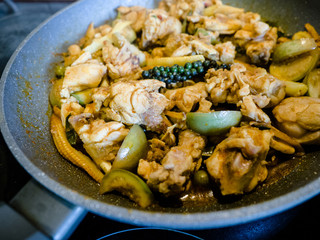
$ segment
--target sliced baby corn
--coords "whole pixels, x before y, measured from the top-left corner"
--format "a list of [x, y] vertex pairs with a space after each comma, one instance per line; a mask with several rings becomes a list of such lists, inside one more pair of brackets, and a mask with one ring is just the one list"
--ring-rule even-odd
[[191, 56], [187, 56], [171, 57], [167, 57], [151, 58], [147, 59], [147, 67], [154, 66], [172, 66], [175, 64], [177, 64], [183, 66], [188, 62], [202, 61], [202, 63], [205, 59], [203, 55], [193, 55]]
[[65, 131], [62, 125], [60, 118], [58, 117], [54, 114], [52, 114], [51, 119], [51, 133], [55, 144], [60, 154], [65, 158], [77, 166], [83, 169], [95, 180], [100, 183], [101, 182], [104, 175], [103, 174], [98, 168], [91, 160], [91, 159], [79, 151], [73, 148], [68, 141], [66, 136]]

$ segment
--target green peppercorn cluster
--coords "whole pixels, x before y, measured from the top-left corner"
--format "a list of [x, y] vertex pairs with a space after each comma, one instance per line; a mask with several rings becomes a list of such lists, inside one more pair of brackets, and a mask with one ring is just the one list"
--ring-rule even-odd
[[206, 60], [203, 62], [199, 61], [191, 62], [193, 63], [187, 62], [184, 66], [180, 66], [176, 64], [170, 67], [158, 66], [153, 68], [149, 70], [142, 71], [142, 77], [145, 79], [157, 79], [166, 83], [166, 88], [171, 88], [172, 84], [183, 82], [187, 80], [191, 80], [196, 78], [203, 77], [206, 72], [211, 68], [220, 69], [218, 68], [226, 69], [230, 70], [230, 65], [224, 64], [219, 65], [216, 61], [212, 60]]

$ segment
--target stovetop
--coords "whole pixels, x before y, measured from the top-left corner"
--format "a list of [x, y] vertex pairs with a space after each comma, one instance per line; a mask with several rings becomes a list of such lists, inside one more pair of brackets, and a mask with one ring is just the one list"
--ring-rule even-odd
[[[275, 216], [248, 224], [228, 228], [198, 231], [185, 231], [205, 239], [287, 239], [291, 238], [310, 239], [314, 239], [319, 233], [318, 227], [320, 222], [319, 218], [320, 214], [320, 209], [319, 204], [320, 196], [317, 196], [304, 204], [296, 208]], [[18, 12], [14, 13], [2, 2], [0, 2], [0, 75], [13, 52], [19, 44], [33, 29], [50, 16], [70, 3], [66, 2], [47, 2], [37, 3], [17, 3]], [[19, 164], [14, 158], [8, 149], [0, 133], [0, 201], [9, 202], [16, 193], [22, 188], [25, 183], [31, 179], [29, 175]], [[99, 216], [89, 212], [71, 236], [70, 239], [97, 239], [109, 234], [119, 231], [137, 227], [126, 224], [116, 222]], [[164, 237], [159, 235], [152, 238], [159, 239]]]

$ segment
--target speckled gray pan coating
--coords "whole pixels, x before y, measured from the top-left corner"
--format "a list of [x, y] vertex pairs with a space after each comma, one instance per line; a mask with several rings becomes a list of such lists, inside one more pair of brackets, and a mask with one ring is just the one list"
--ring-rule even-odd
[[[125, 0], [119, 1], [95, 0], [83, 0], [70, 6], [52, 17], [32, 32], [22, 43], [15, 52], [4, 71], [0, 86], [0, 124], [2, 133], [11, 151], [23, 167], [38, 181], [44, 186], [56, 194], [73, 203], [84, 207], [93, 212], [111, 219], [138, 225], [165, 227], [183, 229], [200, 229], [224, 227], [247, 222], [281, 212], [302, 203], [320, 192], [320, 152], [305, 156], [292, 173], [275, 184], [259, 188], [252, 193], [244, 196], [237, 201], [226, 203], [213, 202], [204, 206], [195, 205], [187, 207], [168, 208], [155, 205], [145, 210], [139, 209], [136, 205], [119, 195], [111, 194], [100, 196], [98, 192], [98, 186], [91, 178], [68, 162], [61, 158], [54, 146], [49, 131], [49, 118], [51, 111], [48, 100], [48, 95], [50, 87], [50, 80], [53, 76], [53, 64], [60, 60], [56, 54], [66, 51], [68, 45], [78, 40], [84, 33], [89, 23], [93, 22], [97, 25], [101, 24], [107, 19], [113, 19], [116, 15], [115, 8], [121, 5], [140, 5], [150, 7], [154, 6], [152, 1]], [[292, 33], [303, 28], [304, 23], [309, 22], [320, 30], [319, 5], [316, 0], [312, 1], [299, 1], [272, 0], [254, 1], [225, 1], [236, 6], [241, 6], [248, 10], [259, 12], [267, 19], [282, 25], [287, 32]]]

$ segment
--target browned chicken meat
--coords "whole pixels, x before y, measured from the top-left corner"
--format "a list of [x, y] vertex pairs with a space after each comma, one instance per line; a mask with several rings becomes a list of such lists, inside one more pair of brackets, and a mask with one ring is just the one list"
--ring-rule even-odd
[[105, 41], [105, 45], [102, 50], [103, 59], [108, 69], [108, 73], [109, 77], [113, 79], [117, 79], [129, 75], [133, 74], [136, 72], [141, 71], [140, 64], [145, 61], [145, 57], [144, 53], [140, 51], [137, 47], [132, 44], [124, 37], [120, 33], [116, 33], [112, 35], [112, 39], [113, 43]]
[[277, 121], [278, 127], [284, 132], [295, 139], [302, 144], [320, 144], [320, 98], [302, 97], [292, 97], [285, 99], [277, 106], [273, 109], [273, 113]]
[[119, 14], [120, 18], [124, 20], [129, 21], [131, 22], [131, 26], [135, 32], [140, 32], [142, 29], [144, 25], [146, 17], [146, 11], [148, 11], [144, 8], [139, 6], [135, 6], [131, 7], [122, 6], [117, 9]]
[[66, 68], [65, 75], [61, 92], [61, 98], [70, 98], [70, 93], [96, 87], [100, 84], [102, 77], [107, 73], [107, 67], [101, 64], [97, 60], [92, 60], [87, 62], [72, 66]]
[[147, 184], [153, 189], [167, 196], [180, 194], [187, 189], [191, 174], [195, 171], [196, 167], [201, 159], [201, 155], [202, 151], [205, 146], [205, 140], [200, 135], [189, 130], [187, 130], [180, 133], [178, 146], [172, 147], [160, 162], [157, 162], [156, 159], [145, 160], [141, 159], [138, 166], [138, 174], [147, 180]]
[[269, 60], [272, 52], [276, 44], [278, 36], [277, 35], [277, 28], [272, 28], [266, 23], [262, 22], [259, 14], [248, 12], [244, 12], [244, 9], [236, 8], [225, 5], [219, 5], [210, 12], [209, 16], [191, 16], [187, 18], [190, 23], [188, 30], [190, 34], [197, 29], [204, 29], [222, 35], [234, 35], [235, 42], [246, 50], [246, 54], [250, 57], [252, 63], [259, 64], [266, 64]]
[[165, 156], [169, 150], [171, 148], [165, 142], [157, 138], [152, 138], [154, 139], [149, 140], [149, 150], [147, 154], [147, 156], [145, 160], [149, 162], [155, 161], [156, 162], [160, 162]]
[[159, 88], [166, 86], [163, 82], [156, 80], [142, 80], [136, 81], [120, 81], [110, 86], [110, 97], [103, 103], [107, 106], [103, 110], [103, 118], [118, 121], [127, 124], [133, 124], [146, 125], [148, 129], [158, 131], [162, 129], [166, 129], [166, 124], [163, 117], [163, 111], [168, 107], [169, 101], [166, 97], [158, 92]]
[[260, 109], [262, 108], [275, 106], [277, 104], [285, 97], [285, 87], [283, 83], [268, 73], [265, 69], [251, 66], [250, 65], [246, 66], [243, 64], [237, 63], [232, 66], [230, 71], [220, 69], [218, 70], [210, 69], [205, 77], [207, 83], [206, 87], [213, 103], [216, 105], [220, 103], [231, 103], [236, 104], [242, 107], [242, 113], [246, 116], [256, 121], [270, 122], [269, 117]]
[[142, 29], [141, 43], [141, 47], [144, 49], [154, 44], [162, 43], [162, 45], [170, 34], [177, 34], [181, 33], [181, 22], [177, 18], [169, 16], [167, 12], [161, 9], [155, 9], [153, 10], [148, 10], [144, 25]]
[[159, 3], [159, 8], [163, 9], [169, 12], [170, 15], [175, 17], [179, 19], [183, 19], [191, 15], [198, 15], [202, 14], [204, 9], [207, 7], [214, 5], [220, 5], [223, 3], [219, 0], [164, 0]]
[[243, 97], [241, 103], [241, 111], [242, 115], [249, 117], [249, 118], [258, 122], [270, 123], [271, 122], [269, 116], [265, 113], [264, 113], [262, 109], [260, 109], [254, 101], [252, 95], [251, 95]]
[[257, 22], [251, 26], [238, 31], [235, 35], [235, 39], [240, 43], [240, 46], [242, 46], [246, 49], [246, 53], [250, 58], [252, 63], [259, 64], [266, 64], [270, 60], [271, 54], [273, 50], [276, 45], [278, 36], [276, 27], [271, 28], [265, 23], [261, 22]]
[[206, 12], [205, 16], [193, 16], [187, 17], [188, 21], [193, 24], [191, 24], [191, 29], [196, 28], [203, 28], [210, 31], [217, 32], [220, 34], [225, 34], [229, 35], [234, 34], [248, 24], [259, 21], [260, 19], [260, 15], [255, 13], [249, 12], [245, 12], [244, 9], [221, 4], [218, 4]]
[[[165, 43], [165, 47], [155, 48], [151, 54], [155, 57], [170, 56], [175, 57], [179, 56], [198, 55], [202, 55], [209, 59], [214, 60], [219, 60], [219, 53], [215, 47], [211, 43], [207, 43], [196, 37], [186, 34], [179, 34], [177, 35], [170, 35], [168, 39], [167, 39]], [[229, 51], [225, 50], [225, 52], [228, 52], [234, 55], [232, 61], [233, 61], [235, 54], [235, 50], [229, 45]], [[223, 46], [219, 49], [222, 54], [222, 50], [220, 50]]]
[[123, 124], [115, 121], [107, 122], [101, 119], [91, 119], [92, 115], [89, 113], [78, 114], [80, 115], [71, 116], [68, 121], [72, 126], [79, 136], [83, 143], [83, 146], [87, 152], [97, 164], [101, 168], [105, 170], [105, 166], [107, 165], [111, 166], [111, 163], [114, 159], [120, 147], [121, 143], [129, 131]]
[[251, 191], [260, 182], [265, 180], [268, 173], [265, 160], [268, 152], [272, 135], [269, 130], [260, 130], [257, 128], [247, 126], [236, 128], [232, 128], [229, 134], [229, 137], [224, 140], [219, 144], [218, 144], [213, 153], [206, 161], [207, 169], [209, 173], [220, 185], [220, 190], [223, 195], [236, 194], [240, 194]]
[[196, 29], [202, 29], [223, 35], [228, 34], [226, 35], [234, 34], [237, 30], [241, 29], [241, 21], [235, 18], [226, 16], [226, 15], [218, 13], [214, 16], [216, 17], [200, 16], [193, 16], [187, 17], [187, 19], [189, 23], [188, 28], [188, 33], [192, 33], [196, 31]]
[[235, 45], [233, 45], [229, 40], [228, 42], [222, 43], [217, 44], [214, 46], [217, 51], [218, 51], [219, 55], [219, 60], [223, 63], [229, 64], [234, 62], [234, 61], [236, 54], [236, 49]]
[[165, 94], [166, 98], [170, 100], [169, 104], [168, 109], [173, 109], [171, 108], [177, 107], [180, 111], [185, 112], [189, 112], [194, 108], [195, 104], [200, 102], [201, 100], [207, 98], [208, 94], [206, 90], [206, 84], [202, 82], [199, 82], [194, 85], [176, 89], [168, 90]]

